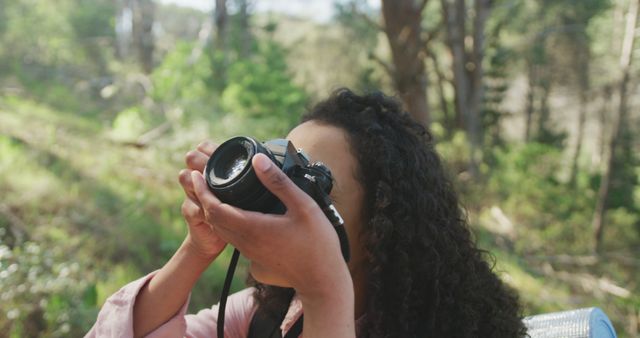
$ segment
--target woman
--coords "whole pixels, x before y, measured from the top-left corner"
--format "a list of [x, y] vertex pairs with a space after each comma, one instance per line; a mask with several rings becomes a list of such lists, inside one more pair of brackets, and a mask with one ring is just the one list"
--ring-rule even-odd
[[[264, 156], [255, 155], [253, 165], [262, 183], [288, 207], [286, 215], [268, 215], [240, 210], [220, 202], [207, 189], [201, 174], [205, 162], [216, 146], [206, 142], [186, 155], [187, 169], [180, 172], [180, 181], [187, 195], [182, 210], [189, 227], [189, 233], [183, 244], [167, 264], [158, 271], [126, 286], [108, 300], [88, 336], [172, 336], [215, 337], [217, 307], [204, 310], [195, 315], [184, 315], [190, 291], [200, 275], [229, 242], [251, 261], [250, 271], [256, 285], [230, 297], [226, 312], [225, 337], [246, 337], [256, 327], [254, 317], [271, 318], [285, 336], [304, 311], [304, 337], [519, 337], [525, 335], [516, 295], [494, 275], [481, 250], [476, 248], [463, 213], [428, 132], [405, 113], [398, 102], [379, 93], [359, 96], [343, 88], [313, 108], [287, 137], [295, 146], [303, 149], [315, 161], [323, 161], [332, 171], [335, 181], [331, 196], [345, 221], [352, 252], [348, 265], [343, 261], [335, 232], [317, 205]], [[270, 337], [271, 331], [261, 336]]]

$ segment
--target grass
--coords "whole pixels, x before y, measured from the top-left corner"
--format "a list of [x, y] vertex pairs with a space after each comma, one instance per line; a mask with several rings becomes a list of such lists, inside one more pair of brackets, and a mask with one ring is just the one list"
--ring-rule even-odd
[[[180, 213], [182, 192], [177, 182], [177, 173], [183, 166], [181, 158], [188, 148], [176, 150], [168, 146], [153, 146], [142, 149], [126, 146], [110, 140], [102, 125], [94, 120], [54, 110], [48, 107], [15, 97], [0, 97], [0, 190], [2, 194], [0, 214], [0, 227], [8, 236], [5, 245], [13, 246], [31, 242], [36, 243], [45, 251], [55, 247], [64, 251], [64, 255], [51, 257], [53, 265], [79, 261], [84, 271], [81, 285], [68, 297], [82, 297], [85, 287], [93, 285], [97, 293], [95, 308], [101, 304], [107, 297], [125, 284], [162, 266], [180, 244], [186, 233], [186, 227]], [[226, 254], [213, 264], [194, 292], [192, 299], [192, 309], [210, 306], [217, 300], [230, 254]], [[87, 322], [77, 323], [79, 332], [88, 329], [95, 317]], [[242, 286], [244, 277], [239, 273], [234, 283], [235, 290]], [[0, 306], [2, 314], [11, 311], [11, 303]], [[33, 302], [32, 296], [23, 296], [22, 301]], [[40, 295], [41, 299], [50, 299], [53, 295]], [[175, 152], [180, 156], [167, 156]]]

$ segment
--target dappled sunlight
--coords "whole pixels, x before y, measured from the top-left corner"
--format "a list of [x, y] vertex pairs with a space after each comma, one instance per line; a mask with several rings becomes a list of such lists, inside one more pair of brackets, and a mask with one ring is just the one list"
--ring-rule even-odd
[[[261, 1], [230, 0], [224, 28], [210, 13], [151, 0], [129, 2], [64, 0], [49, 2], [0, 0], [0, 337], [77, 337], [87, 333], [104, 301], [125, 284], [161, 267], [176, 252], [188, 230], [180, 210], [184, 194], [177, 175], [185, 166], [185, 154], [206, 139], [218, 142], [243, 134], [261, 140], [285, 137], [310, 107], [333, 90], [345, 85], [362, 92], [379, 89], [402, 100], [414, 118], [427, 125], [461, 200], [477, 245], [495, 257], [495, 274], [519, 293], [525, 315], [598, 305], [608, 314], [621, 337], [632, 337], [640, 331], [640, 122], [637, 93], [639, 65], [631, 11], [638, 0], [541, 1], [485, 1], [468, 1], [463, 15], [449, 15], [462, 0], [426, 1], [420, 12], [399, 16], [392, 11], [413, 1], [333, 1], [331, 19], [307, 20], [292, 13], [302, 2], [283, 13], [264, 13]], [[213, 305], [219, 295], [232, 250], [229, 246], [202, 276], [191, 293], [191, 312]], [[231, 289], [243, 289], [248, 263], [241, 262]]]

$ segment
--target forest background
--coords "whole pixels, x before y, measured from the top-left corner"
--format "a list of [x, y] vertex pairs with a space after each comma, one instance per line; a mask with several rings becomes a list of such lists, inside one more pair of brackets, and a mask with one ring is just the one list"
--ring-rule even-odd
[[[431, 129], [464, 202], [478, 245], [495, 255], [498, 275], [519, 291], [526, 315], [593, 306], [604, 308], [621, 337], [638, 337], [640, 317], [640, 145], [638, 21], [638, 0], [344, 0], [333, 2], [333, 14], [323, 19], [259, 10], [261, 0], [212, 0], [212, 12], [145, 0], [0, 0], [0, 337], [80, 337], [90, 328], [104, 299], [125, 284], [163, 265], [179, 245], [187, 232], [179, 210], [183, 194], [176, 180], [186, 152], [206, 138], [222, 141], [233, 135], [250, 135], [264, 139], [284, 136], [308, 107], [341, 85], [360, 91], [380, 89], [402, 99], [410, 113]], [[191, 312], [216, 303], [229, 257], [227, 251], [205, 273], [192, 293]], [[246, 271], [235, 274], [234, 289], [241, 289]]]

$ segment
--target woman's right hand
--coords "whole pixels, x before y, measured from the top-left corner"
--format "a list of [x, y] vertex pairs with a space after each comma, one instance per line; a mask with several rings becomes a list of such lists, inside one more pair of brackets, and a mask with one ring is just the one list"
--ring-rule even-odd
[[188, 152], [185, 157], [187, 168], [180, 171], [179, 176], [179, 181], [182, 186], [186, 196], [181, 209], [189, 229], [189, 233], [186, 240], [186, 244], [198, 254], [206, 258], [213, 259], [223, 250], [227, 243], [218, 236], [214, 230], [211, 224], [206, 222], [202, 206], [195, 194], [191, 173], [195, 171], [202, 173], [209, 158], [218, 146], [210, 141], [204, 141], [196, 149]]

